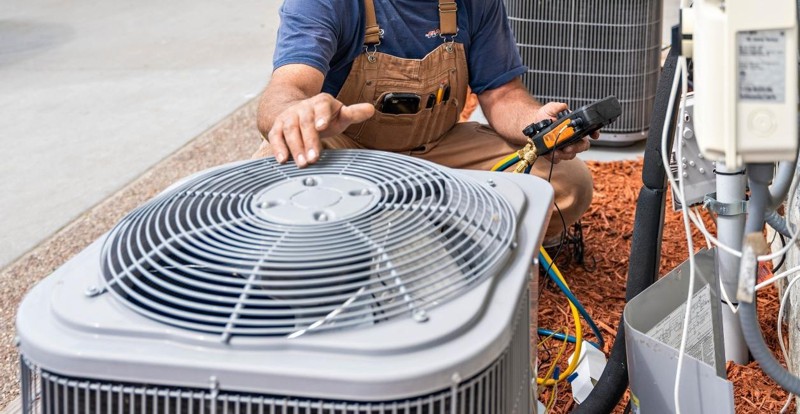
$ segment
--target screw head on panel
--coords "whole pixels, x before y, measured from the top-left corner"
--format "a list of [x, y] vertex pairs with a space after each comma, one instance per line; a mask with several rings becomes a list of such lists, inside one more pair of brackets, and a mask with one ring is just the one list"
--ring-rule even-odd
[[415, 321], [420, 323], [427, 322], [429, 318], [427, 314], [424, 310], [420, 309], [418, 309], [413, 312], [412, 316]]

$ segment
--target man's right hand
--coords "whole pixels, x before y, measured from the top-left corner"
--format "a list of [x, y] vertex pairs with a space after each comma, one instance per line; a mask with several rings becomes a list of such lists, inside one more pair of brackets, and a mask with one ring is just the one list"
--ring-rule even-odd
[[267, 135], [272, 151], [279, 163], [283, 164], [288, 160], [290, 153], [298, 167], [302, 168], [318, 160], [321, 149], [320, 139], [336, 135], [342, 132], [352, 124], [362, 122], [373, 116], [375, 109], [369, 102], [346, 106], [328, 93], [320, 93], [310, 98], [299, 101], [285, 110], [277, 116]]

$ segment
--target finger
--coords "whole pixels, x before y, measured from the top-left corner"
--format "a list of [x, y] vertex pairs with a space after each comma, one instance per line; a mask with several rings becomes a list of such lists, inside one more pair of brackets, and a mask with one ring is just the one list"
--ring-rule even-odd
[[553, 118], [557, 117], [559, 113], [568, 109], [568, 105], [566, 103], [556, 102], [550, 102], [541, 108], [547, 115]]
[[595, 131], [591, 133], [593, 134], [590, 135], [592, 139], [598, 139], [600, 136], [600, 131], [598, 130]]
[[315, 121], [315, 127], [317, 131], [324, 131], [329, 125], [333, 117], [334, 111], [338, 110], [340, 104], [328, 94], [320, 94], [315, 100], [313, 106]]
[[580, 140], [572, 144], [565, 148], [569, 153], [576, 154], [583, 152], [589, 149], [591, 145], [587, 137], [585, 137]]
[[561, 149], [563, 154], [567, 154], [572, 155], [572, 158], [579, 153], [583, 152], [589, 149], [590, 145], [587, 138], [582, 139]]
[[305, 151], [302, 138], [299, 119], [297, 114], [292, 114], [288, 116], [288, 119], [283, 119], [283, 132], [284, 138], [294, 159], [297, 166], [301, 168], [305, 167], [307, 163], [306, 160]]
[[282, 164], [286, 162], [288, 158], [288, 149], [285, 142], [283, 134], [283, 124], [277, 119], [267, 136], [272, 151], [278, 163]]
[[348, 106], [343, 106], [340, 111], [338, 118], [339, 122], [345, 122], [349, 124], [363, 122], [372, 117], [375, 112], [375, 108], [372, 104], [366, 103], [357, 104]]
[[315, 162], [318, 158], [320, 148], [320, 141], [318, 132], [315, 126], [315, 120], [316, 114], [311, 106], [307, 109], [301, 110], [298, 115], [299, 123], [299, 127], [304, 148], [306, 161], [310, 164]]

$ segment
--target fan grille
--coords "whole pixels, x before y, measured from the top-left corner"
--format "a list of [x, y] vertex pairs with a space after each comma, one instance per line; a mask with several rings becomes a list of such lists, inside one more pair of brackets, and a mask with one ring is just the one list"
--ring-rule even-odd
[[217, 334], [223, 342], [234, 336], [298, 336], [309, 332], [376, 324], [398, 317], [421, 316], [429, 308], [458, 295], [494, 274], [508, 257], [514, 241], [516, 221], [511, 205], [491, 189], [430, 163], [409, 157], [372, 151], [326, 151], [317, 165], [301, 170], [290, 164], [280, 165], [270, 158], [225, 167], [196, 177], [134, 210], [113, 229], [103, 248], [102, 263], [105, 288], [133, 310], [157, 321], [191, 330]]
[[530, 69], [522, 77], [527, 88], [543, 102], [565, 102], [572, 108], [577, 108], [614, 94], [622, 105], [622, 114], [616, 122], [604, 128], [603, 132], [624, 134], [646, 131], [649, 127], [660, 67], [662, 0], [543, 0], [539, 1], [521, 0], [505, 0], [509, 18], [523, 62]]

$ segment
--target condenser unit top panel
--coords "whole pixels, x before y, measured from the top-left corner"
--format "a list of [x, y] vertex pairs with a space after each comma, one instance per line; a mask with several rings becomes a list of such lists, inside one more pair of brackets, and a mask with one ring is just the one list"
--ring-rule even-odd
[[298, 336], [308, 332], [371, 325], [399, 317], [407, 318], [458, 295], [488, 277], [508, 258], [515, 235], [516, 217], [509, 203], [492, 191], [427, 162], [387, 153], [326, 151], [318, 164], [306, 169], [277, 164], [273, 159], [258, 160], [200, 175], [145, 204], [123, 219], [110, 234], [103, 250], [102, 266], [104, 286], [130, 309], [162, 323], [222, 336]]

